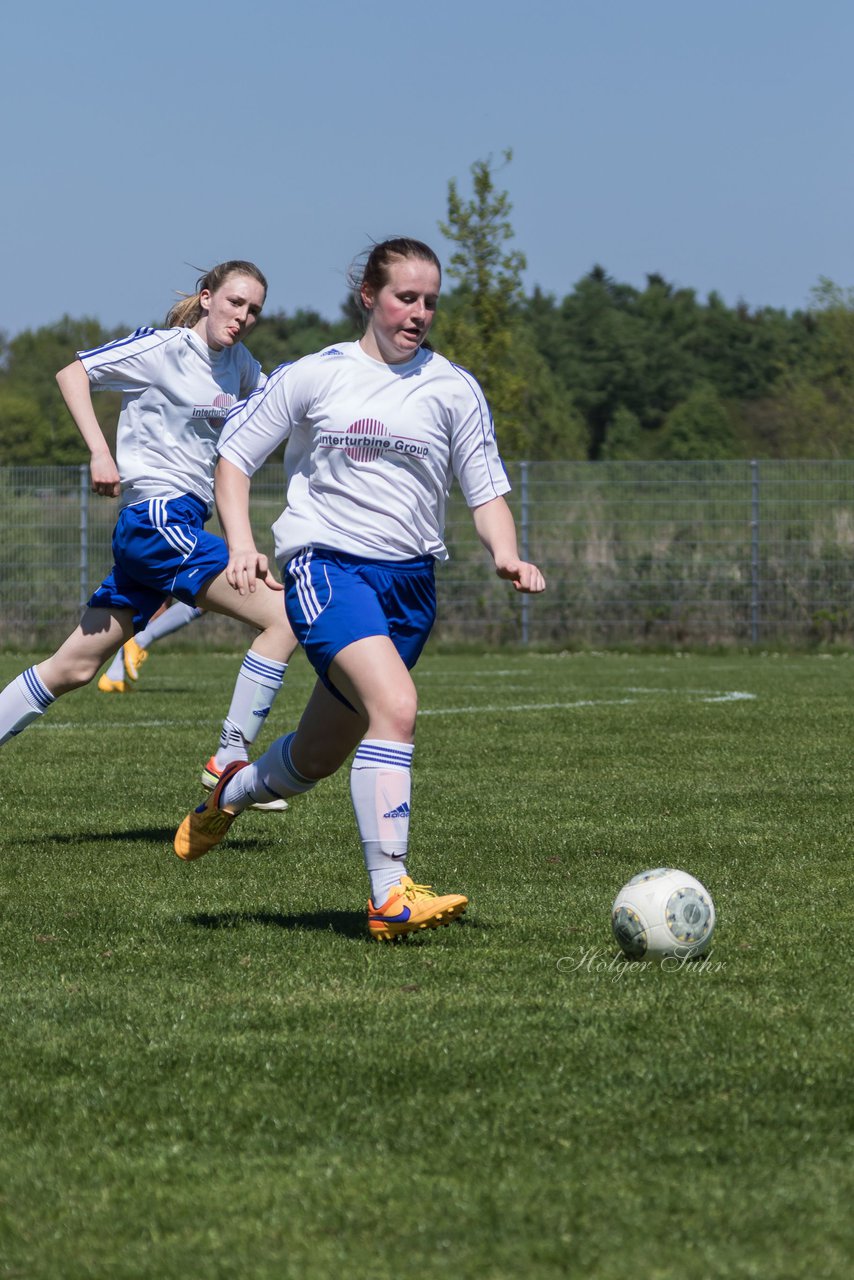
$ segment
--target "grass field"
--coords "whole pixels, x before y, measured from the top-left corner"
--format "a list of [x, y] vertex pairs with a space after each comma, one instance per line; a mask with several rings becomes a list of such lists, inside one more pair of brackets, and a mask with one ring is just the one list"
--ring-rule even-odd
[[[548, 1278], [845, 1277], [851, 1274], [851, 912], [853, 655], [435, 654], [422, 658], [410, 868], [414, 878], [471, 895], [463, 922], [398, 945], [370, 944], [364, 931], [367, 884], [350, 808], [346, 770], [281, 815], [244, 814], [221, 851], [185, 866], [170, 852], [174, 826], [201, 794], [196, 775], [215, 744], [239, 655], [155, 650], [132, 697], [105, 697], [92, 688], [62, 700], [42, 722], [0, 751], [0, 1277], [188, 1280], [360, 1277]], [[617, 962], [608, 907], [622, 882], [646, 866], [680, 864], [709, 886], [719, 924], [708, 959], [667, 973]], [[270, 729], [288, 729], [310, 685], [302, 658], [293, 663]], [[34, 659], [0, 654], [0, 684]]]

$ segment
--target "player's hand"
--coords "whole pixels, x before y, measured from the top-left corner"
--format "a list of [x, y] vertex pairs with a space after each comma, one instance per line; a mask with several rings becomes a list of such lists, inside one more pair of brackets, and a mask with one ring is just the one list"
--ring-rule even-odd
[[528, 593], [538, 593], [544, 591], [546, 586], [544, 577], [538, 567], [532, 563], [516, 560], [508, 563], [496, 566], [496, 573], [500, 578], [511, 581], [517, 591]]
[[266, 556], [252, 549], [236, 549], [230, 552], [229, 561], [225, 571], [227, 581], [241, 596], [255, 592], [259, 581], [263, 582], [269, 589], [281, 592], [285, 589], [273, 576]]
[[119, 474], [111, 453], [93, 453], [90, 460], [90, 471], [92, 491], [100, 496], [115, 497], [119, 495], [121, 487]]

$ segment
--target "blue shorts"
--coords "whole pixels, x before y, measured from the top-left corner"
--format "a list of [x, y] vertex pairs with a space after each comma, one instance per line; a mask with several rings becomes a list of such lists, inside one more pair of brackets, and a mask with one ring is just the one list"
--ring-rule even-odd
[[156, 498], [121, 509], [112, 539], [114, 567], [87, 603], [90, 608], [133, 609], [135, 630], [145, 625], [169, 595], [193, 606], [197, 592], [228, 565], [228, 552], [225, 541], [203, 529], [208, 512], [205, 504], [190, 494], [174, 499]]
[[328, 669], [335, 656], [351, 642], [378, 634], [389, 637], [409, 670], [419, 659], [436, 617], [435, 562], [432, 555], [404, 561], [369, 560], [322, 547], [304, 548], [286, 564], [284, 576], [286, 611], [295, 634], [322, 683], [338, 698], [346, 702], [328, 679]]

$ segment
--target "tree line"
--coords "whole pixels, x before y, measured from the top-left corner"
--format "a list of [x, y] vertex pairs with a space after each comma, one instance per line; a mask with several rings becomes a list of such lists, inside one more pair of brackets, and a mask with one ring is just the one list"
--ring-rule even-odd
[[[436, 348], [477, 375], [491, 402], [502, 452], [507, 459], [620, 460], [854, 457], [854, 291], [820, 278], [804, 311], [726, 305], [716, 293], [701, 301], [695, 292], [650, 273], [642, 290], [616, 280], [596, 264], [563, 297], [522, 289], [525, 255], [515, 247], [509, 196], [495, 185], [499, 169], [490, 158], [471, 165], [471, 193], [465, 197], [454, 179], [449, 183], [447, 217], [438, 228], [453, 247], [445, 265], [446, 282], [430, 341]], [[85, 449], [57, 391], [54, 374], [79, 351], [124, 335], [126, 328], [106, 330], [96, 320], [65, 317], [57, 323], [0, 340], [0, 465], [66, 465], [86, 461]], [[246, 342], [266, 370], [362, 332], [358, 309], [349, 297], [333, 321], [312, 310], [266, 314]], [[94, 401], [108, 440], [113, 440], [119, 397], [103, 392]], [[513, 159], [506, 151], [500, 169]]]

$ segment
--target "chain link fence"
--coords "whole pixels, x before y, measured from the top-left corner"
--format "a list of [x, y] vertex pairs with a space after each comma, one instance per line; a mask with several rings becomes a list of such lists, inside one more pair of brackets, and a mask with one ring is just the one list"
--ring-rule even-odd
[[[438, 568], [439, 612], [435, 636], [442, 641], [571, 647], [595, 644], [707, 645], [854, 641], [854, 460], [784, 462], [594, 463], [517, 462], [508, 466], [522, 555], [538, 563], [547, 575], [548, 591], [538, 598], [522, 596], [495, 578], [458, 492], [451, 496], [446, 533], [451, 560]], [[118, 503], [90, 495], [88, 466], [56, 468], [0, 468], [0, 514], [5, 552], [0, 569], [0, 644], [8, 648], [53, 647], [74, 627], [88, 596], [111, 566], [110, 538]], [[252, 482], [252, 512], [259, 548], [270, 548], [269, 527], [282, 509], [285, 485], [281, 463], [268, 462]], [[207, 640], [235, 638], [236, 623], [210, 616], [205, 623]]]

